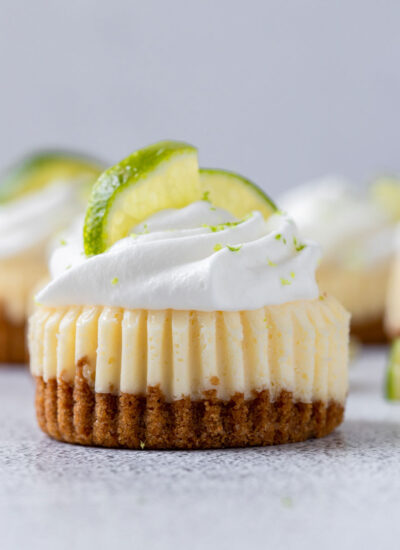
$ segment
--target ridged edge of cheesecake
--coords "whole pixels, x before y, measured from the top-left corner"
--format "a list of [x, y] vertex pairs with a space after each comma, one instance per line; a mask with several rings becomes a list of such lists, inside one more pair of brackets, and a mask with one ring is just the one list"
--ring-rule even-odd
[[347, 372], [349, 315], [334, 298], [326, 297], [321, 300], [306, 300], [241, 312], [211, 312], [164, 310], [134, 310], [106, 307], [39, 308], [30, 321], [29, 334], [32, 374], [43, 378], [45, 382], [55, 379], [74, 385], [78, 364], [83, 362], [85, 379], [96, 393], [146, 395], [148, 388], [158, 386], [168, 402], [182, 398], [201, 399], [205, 391], [215, 390], [219, 399], [227, 400], [238, 393], [243, 393], [245, 399], [251, 398], [254, 392], [268, 390], [273, 401], [284, 390], [292, 393], [295, 400], [309, 403], [315, 400], [344, 402], [347, 392]]
[[188, 397], [171, 402], [166, 401], [159, 387], [150, 387], [146, 396], [126, 394], [115, 395], [94, 392], [85, 379], [81, 365], [74, 385], [53, 379], [45, 382], [42, 377], [36, 377], [36, 410], [39, 425], [46, 434], [58, 440], [75, 444], [134, 449], [197, 449], [272, 445], [302, 441], [327, 435], [343, 421], [344, 405], [333, 401], [328, 403], [317, 401], [310, 403], [295, 402], [290, 392], [282, 391], [273, 402], [268, 391], [255, 392], [252, 398], [245, 400], [243, 394], [237, 394], [227, 401], [217, 399], [215, 390], [208, 391], [202, 400], [192, 400]]

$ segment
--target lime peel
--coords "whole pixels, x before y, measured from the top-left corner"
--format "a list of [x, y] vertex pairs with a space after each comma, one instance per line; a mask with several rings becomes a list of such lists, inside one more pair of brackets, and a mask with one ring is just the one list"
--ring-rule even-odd
[[236, 173], [220, 169], [200, 168], [200, 181], [203, 191], [214, 206], [227, 210], [237, 218], [242, 220], [254, 211], [260, 211], [264, 218], [266, 219], [272, 214], [277, 212], [277, 207], [264, 191], [255, 184], [246, 178]]
[[163, 141], [135, 152], [124, 160], [102, 173], [93, 188], [84, 223], [84, 248], [87, 256], [102, 253], [118, 240], [128, 235], [131, 229], [156, 212], [168, 208], [181, 208], [202, 198], [198, 171], [197, 150], [187, 143], [172, 141]]

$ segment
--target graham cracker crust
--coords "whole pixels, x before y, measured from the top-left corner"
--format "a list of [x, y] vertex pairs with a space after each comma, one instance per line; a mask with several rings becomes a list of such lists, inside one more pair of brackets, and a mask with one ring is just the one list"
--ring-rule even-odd
[[354, 322], [352, 319], [351, 326], [351, 334], [365, 344], [383, 344], [388, 342], [389, 340], [388, 336], [385, 330], [383, 317], [379, 317], [360, 322]]
[[199, 449], [272, 445], [302, 441], [327, 435], [343, 421], [344, 406], [336, 402], [324, 403], [318, 400], [311, 403], [294, 402], [290, 392], [282, 391], [276, 401], [271, 401], [268, 391], [255, 392], [253, 399], [245, 400], [243, 394], [237, 393], [228, 402], [216, 398], [216, 390], [207, 391], [202, 400], [191, 400], [189, 396], [172, 402], [166, 401], [159, 387], [149, 387], [147, 397], [122, 393], [118, 395], [93, 392], [83, 375], [82, 367], [78, 367], [74, 385], [54, 379], [45, 382], [41, 376], [36, 378], [36, 409], [39, 426], [48, 435], [58, 440], [77, 444], [130, 449]]
[[11, 322], [5, 313], [3, 308], [0, 306], [0, 363], [26, 363], [28, 359], [26, 336], [26, 323], [24, 322], [18, 324]]

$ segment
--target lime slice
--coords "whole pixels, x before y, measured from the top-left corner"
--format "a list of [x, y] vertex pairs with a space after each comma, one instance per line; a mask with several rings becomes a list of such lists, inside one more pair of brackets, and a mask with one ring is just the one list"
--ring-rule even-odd
[[217, 169], [206, 169], [202, 168], [200, 171], [200, 181], [203, 193], [203, 197], [208, 199], [214, 206], [226, 209], [240, 220], [254, 210], [259, 210], [266, 219], [278, 209], [269, 197], [262, 190], [249, 180], [240, 175], [228, 171]]
[[400, 180], [393, 177], [382, 177], [374, 182], [371, 187], [371, 192], [373, 200], [384, 210], [385, 210], [393, 221], [400, 221]]
[[87, 255], [100, 254], [117, 241], [127, 236], [133, 227], [158, 211], [168, 208], [181, 208], [201, 198], [196, 148], [183, 142], [163, 141], [137, 151], [116, 165], [103, 172], [94, 186], [86, 214], [84, 229], [84, 247]]
[[400, 338], [394, 341], [391, 348], [388, 367], [386, 378], [386, 398], [389, 400], [400, 400]]
[[103, 169], [101, 163], [93, 159], [87, 158], [77, 154], [59, 151], [46, 151], [28, 157], [9, 169], [5, 176], [2, 180], [0, 186], [0, 204], [18, 199], [27, 194], [35, 192], [46, 186], [58, 180], [69, 181], [78, 181], [89, 185], [97, 178]]

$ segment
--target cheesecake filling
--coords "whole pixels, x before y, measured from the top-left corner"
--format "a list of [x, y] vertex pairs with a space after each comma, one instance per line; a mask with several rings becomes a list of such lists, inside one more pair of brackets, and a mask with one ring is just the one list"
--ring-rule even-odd
[[215, 208], [207, 201], [199, 201], [181, 209], [172, 209], [159, 212], [132, 230], [132, 234], [117, 242], [106, 252], [88, 258], [84, 256], [81, 226], [65, 238], [64, 245], [55, 250], [50, 261], [52, 280], [37, 296], [38, 303], [48, 306], [93, 305], [156, 310], [166, 309], [208, 311], [233, 311], [254, 310], [265, 306], [316, 298], [319, 293], [315, 277], [315, 271], [320, 255], [319, 247], [312, 241], [302, 240], [293, 221], [284, 214], [274, 214], [266, 222], [258, 211], [243, 220], [237, 220], [223, 209]]
[[41, 247], [35, 247], [28, 252], [6, 260], [0, 261], [0, 305], [3, 315], [10, 323], [18, 325], [25, 322], [27, 317], [32, 311], [34, 304], [32, 295], [32, 291], [47, 282], [48, 278], [48, 271], [47, 264], [44, 252]]
[[365, 323], [377, 321], [382, 318], [383, 312], [385, 308], [389, 277], [391, 269], [391, 262], [385, 261], [378, 264], [366, 270], [356, 270], [340, 268], [335, 264], [329, 264], [323, 263], [317, 271], [317, 280], [321, 289], [339, 299], [341, 303], [352, 314], [352, 324]]
[[322, 297], [314, 300], [301, 300], [281, 305], [268, 306], [252, 311], [230, 312], [211, 312], [168, 310], [135, 310], [96, 306], [61, 308], [40, 307], [31, 319], [29, 333], [32, 374], [46, 381], [57, 379], [73, 386], [79, 369], [94, 392], [104, 394], [126, 394], [146, 396], [152, 388], [158, 388], [167, 401], [174, 401], [188, 396], [194, 400], [202, 399], [207, 391], [214, 390], [217, 398], [225, 401], [237, 394], [243, 394], [245, 399], [252, 399], [255, 393], [268, 390], [272, 402], [284, 391], [290, 392], [296, 402], [310, 403], [315, 401], [344, 403], [348, 389], [347, 374], [349, 315], [333, 297]]

